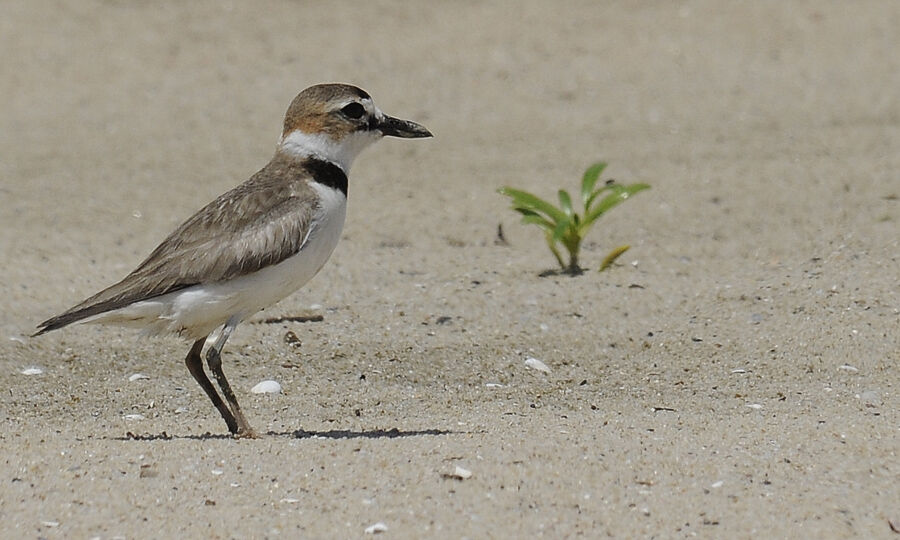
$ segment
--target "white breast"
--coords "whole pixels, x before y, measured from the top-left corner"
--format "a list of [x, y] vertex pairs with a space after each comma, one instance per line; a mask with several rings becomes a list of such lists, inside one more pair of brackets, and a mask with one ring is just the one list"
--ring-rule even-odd
[[232, 313], [239, 313], [246, 317], [279, 301], [302, 287], [320, 271], [332, 254], [340, 238], [346, 215], [346, 198], [340, 191], [318, 184], [312, 184], [320, 198], [320, 206], [306, 239], [299, 252], [278, 264], [224, 283], [212, 285], [212, 287], [221, 287], [226, 294], [234, 297], [238, 304]]
[[149, 300], [136, 303], [112, 312], [100, 315], [84, 322], [100, 322], [142, 327], [148, 334], [177, 333], [191, 339], [201, 339], [235, 315], [241, 320], [279, 301], [297, 290], [315, 276], [328, 260], [340, 238], [346, 214], [346, 196], [338, 190], [314, 183], [313, 186], [320, 198], [320, 204], [307, 237], [298, 253], [277, 264], [231, 280], [194, 286]]

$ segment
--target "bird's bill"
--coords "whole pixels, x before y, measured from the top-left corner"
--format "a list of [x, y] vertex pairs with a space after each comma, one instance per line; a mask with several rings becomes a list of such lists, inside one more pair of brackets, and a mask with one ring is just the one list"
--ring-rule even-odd
[[376, 127], [385, 136], [391, 136], [403, 138], [417, 138], [432, 137], [432, 134], [423, 126], [411, 121], [396, 118], [385, 115]]

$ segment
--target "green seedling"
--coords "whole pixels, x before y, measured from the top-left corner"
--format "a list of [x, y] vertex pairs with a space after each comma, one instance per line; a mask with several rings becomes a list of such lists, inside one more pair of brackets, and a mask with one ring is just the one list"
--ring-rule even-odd
[[[536, 225], [544, 230], [546, 242], [563, 272], [573, 275], [579, 274], [583, 271], [579, 265], [579, 252], [583, 239], [598, 218], [636, 193], [651, 188], [648, 184], [640, 183], [623, 185], [609, 179], [599, 187], [595, 189], [601, 174], [607, 165], [601, 161], [590, 166], [583, 175], [581, 186], [581, 201], [584, 209], [579, 213], [574, 210], [570, 194], [561, 188], [558, 192], [559, 207], [531, 193], [505, 186], [497, 191], [511, 198], [513, 209], [521, 214], [523, 223]], [[615, 248], [607, 255], [600, 268], [601, 271], [607, 268], [630, 247], [626, 245]], [[564, 261], [559, 245], [564, 247], [568, 255], [568, 261]]]

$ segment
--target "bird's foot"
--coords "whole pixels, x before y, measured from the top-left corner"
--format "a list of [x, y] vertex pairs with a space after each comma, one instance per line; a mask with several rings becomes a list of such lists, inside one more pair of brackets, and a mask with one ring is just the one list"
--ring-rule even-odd
[[260, 437], [256, 430], [255, 430], [249, 426], [242, 426], [235, 432], [233, 432], [233, 437], [236, 439], [256, 439]]

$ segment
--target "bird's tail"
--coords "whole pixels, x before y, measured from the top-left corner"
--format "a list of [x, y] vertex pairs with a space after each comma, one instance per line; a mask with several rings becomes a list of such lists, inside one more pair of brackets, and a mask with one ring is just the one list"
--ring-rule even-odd
[[35, 337], [66, 326], [84, 319], [94, 314], [89, 308], [76, 310], [73, 309], [51, 318], [44, 321], [37, 326], [37, 331], [30, 336]]

